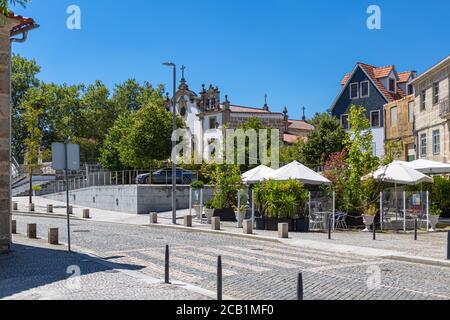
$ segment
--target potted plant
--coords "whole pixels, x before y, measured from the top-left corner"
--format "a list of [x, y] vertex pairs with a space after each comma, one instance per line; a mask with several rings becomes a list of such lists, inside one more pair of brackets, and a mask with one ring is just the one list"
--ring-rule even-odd
[[193, 191], [194, 189], [195, 197], [195, 202], [196, 202], [193, 206], [196, 218], [200, 219], [202, 215], [201, 209], [202, 211], [202, 205], [200, 202], [200, 195], [199, 197], [200, 190], [204, 189], [204, 184], [202, 181], [198, 180], [193, 182], [192, 182], [190, 186]]
[[362, 216], [365, 227], [364, 232], [369, 232], [370, 230], [370, 225], [371, 227], [374, 223], [375, 217], [377, 213], [377, 209], [378, 210], [376, 206], [372, 204], [373, 205], [369, 205], [365, 210], [363, 215]]
[[430, 209], [429, 222], [431, 227], [430, 231], [433, 232], [434, 232], [439, 221], [440, 216], [442, 213], [443, 212], [438, 205], [432, 205]]
[[215, 209], [213, 205], [213, 201], [211, 200], [210, 200], [206, 202], [205, 205], [204, 213], [207, 219], [207, 223], [210, 224], [211, 224], [212, 216], [213, 218]]
[[245, 218], [247, 209], [249, 209], [249, 205], [248, 204], [244, 204], [244, 205], [239, 206], [241, 207], [233, 206], [233, 207], [237, 221], [238, 221], [238, 228], [242, 228], [243, 226], [243, 221]]

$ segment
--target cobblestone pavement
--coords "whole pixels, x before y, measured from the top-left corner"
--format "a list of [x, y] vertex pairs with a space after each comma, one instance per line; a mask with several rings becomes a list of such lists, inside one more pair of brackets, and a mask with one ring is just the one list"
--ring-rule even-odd
[[[17, 300], [21, 299], [30, 300], [119, 300], [127, 299], [140, 300], [150, 300], [163, 299], [170, 300], [191, 299], [195, 300], [208, 299], [206, 296], [188, 291], [178, 286], [172, 285], [168, 286], [158, 282], [143, 282], [115, 270], [119, 269], [137, 272], [144, 267], [134, 264], [126, 264], [112, 263], [112, 268], [98, 263], [90, 256], [83, 254], [65, 252], [65, 246], [50, 246], [39, 240], [29, 240], [22, 236], [16, 236], [12, 254], [0, 255], [0, 299]], [[80, 277], [74, 277], [78, 271], [80, 271]]]
[[[93, 251], [111, 263], [144, 268], [138, 271], [156, 278], [163, 279], [164, 251], [165, 244], [169, 244], [171, 249], [171, 279], [185, 282], [214, 292], [216, 284], [216, 260], [218, 255], [222, 256], [224, 271], [224, 294], [237, 299], [296, 299], [296, 281], [299, 271], [303, 274], [305, 288], [304, 299], [378, 299], [401, 300], [450, 299], [450, 268], [394, 261], [294, 247], [286, 244], [231, 237], [226, 236], [147, 227], [88, 221], [72, 221], [72, 244]], [[18, 231], [24, 234], [27, 222], [38, 223], [38, 234], [45, 238], [47, 227], [59, 227], [61, 232], [61, 240], [65, 241], [65, 220], [17, 216]], [[122, 297], [134, 296], [125, 289]], [[112, 274], [115, 278], [119, 274]]]

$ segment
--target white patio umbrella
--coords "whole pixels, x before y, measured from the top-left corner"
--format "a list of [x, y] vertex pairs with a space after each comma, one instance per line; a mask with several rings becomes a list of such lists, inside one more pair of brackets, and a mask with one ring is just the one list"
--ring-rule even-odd
[[430, 177], [408, 166], [401, 162], [397, 161], [385, 166], [380, 167], [379, 169], [364, 178], [372, 177], [376, 180], [395, 184], [408, 185], [416, 185], [423, 182], [433, 183], [433, 179]]
[[242, 181], [246, 184], [254, 184], [266, 180], [269, 175], [275, 171], [275, 170], [264, 165], [261, 165], [253, 169], [242, 174]]
[[295, 161], [275, 171], [267, 177], [271, 179], [279, 181], [298, 180], [306, 185], [331, 185], [331, 181], [319, 174], [298, 162]]
[[420, 159], [410, 162], [400, 162], [407, 166], [421, 172], [425, 174], [446, 174], [450, 173], [450, 164], [439, 162], [424, 159]]
[[[363, 178], [364, 179], [371, 177], [378, 181], [379, 181], [395, 184], [396, 207], [398, 203], [397, 185], [416, 185], [424, 182], [433, 183], [433, 179], [430, 177], [408, 166], [401, 162], [397, 161], [386, 166], [382, 166], [377, 170], [375, 172], [368, 175]], [[405, 192], [403, 196], [404, 218], [404, 231], [406, 231], [406, 199]]]

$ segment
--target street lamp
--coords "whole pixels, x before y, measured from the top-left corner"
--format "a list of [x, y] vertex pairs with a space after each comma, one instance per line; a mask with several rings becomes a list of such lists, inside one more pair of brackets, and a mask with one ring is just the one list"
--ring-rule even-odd
[[[172, 220], [173, 224], [177, 224], [176, 217], [176, 159], [174, 155], [172, 158]], [[172, 102], [173, 106], [173, 132], [177, 131], [176, 118], [176, 64], [170, 62], [166, 62], [162, 65], [173, 68], [173, 98]], [[172, 153], [176, 147], [176, 141], [172, 139]]]

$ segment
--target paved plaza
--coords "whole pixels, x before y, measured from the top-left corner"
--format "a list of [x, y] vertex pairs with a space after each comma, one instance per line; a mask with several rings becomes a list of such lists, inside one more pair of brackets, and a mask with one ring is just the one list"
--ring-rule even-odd
[[[26, 284], [18, 284], [10, 279], [11, 271], [18, 264], [1, 264], [3, 269], [0, 278], [0, 296], [4, 298], [51, 299], [94, 299], [98, 298], [113, 299], [211, 299], [216, 288], [216, 256], [222, 256], [224, 271], [224, 295], [230, 299], [262, 299], [289, 300], [296, 299], [296, 280], [299, 272], [303, 273], [305, 289], [305, 300], [332, 300], [337, 299], [354, 300], [376, 299], [403, 300], [450, 299], [450, 267], [419, 264], [348, 252], [309, 248], [285, 243], [174, 229], [95, 221], [72, 220], [72, 245], [79, 254], [69, 255], [62, 251], [63, 246], [41, 248], [42, 240], [26, 240], [21, 234], [14, 237], [17, 252], [42, 257], [42, 267], [32, 264], [23, 274]], [[38, 236], [45, 239], [48, 227], [59, 227], [61, 240], [65, 242], [65, 220], [45, 217], [16, 215], [18, 233], [24, 234], [28, 222], [38, 223]], [[79, 265], [84, 285], [78, 290], [68, 290], [64, 285], [68, 276], [65, 269], [71, 265]], [[164, 249], [166, 244], [170, 244], [171, 258], [171, 281], [181, 284], [177, 286], [161, 285], [164, 274]], [[23, 254], [14, 254], [0, 258], [5, 260], [22, 258]]]

